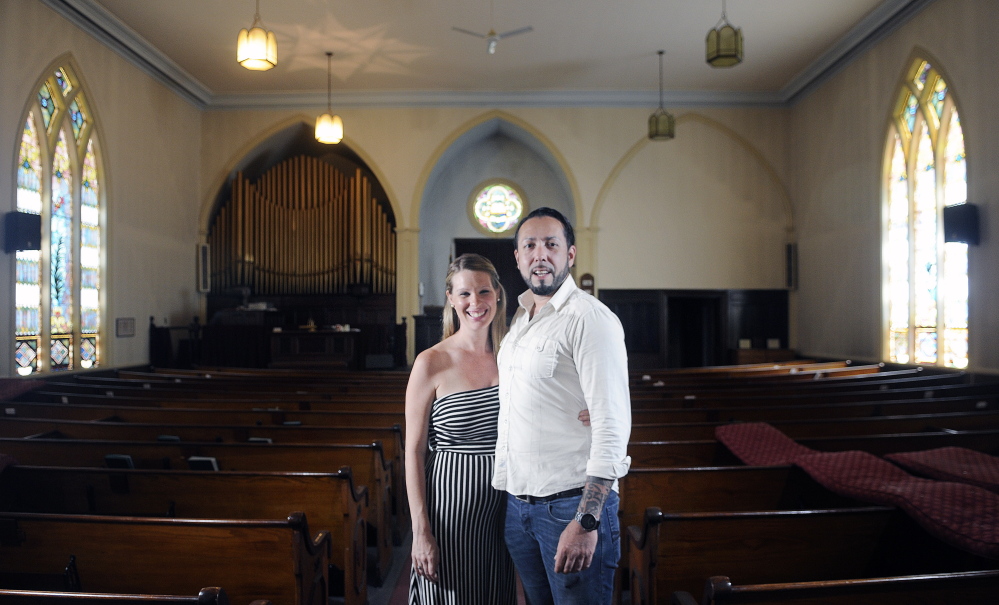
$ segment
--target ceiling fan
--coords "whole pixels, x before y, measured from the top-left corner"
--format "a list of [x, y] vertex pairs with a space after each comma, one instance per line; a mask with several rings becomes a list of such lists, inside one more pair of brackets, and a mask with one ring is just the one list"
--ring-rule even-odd
[[499, 40], [516, 35], [526, 33], [533, 31], [533, 27], [526, 26], [521, 28], [498, 34], [491, 28], [488, 33], [484, 34], [457, 27], [452, 27], [453, 30], [480, 38], [487, 40], [487, 50], [489, 54], [495, 54], [496, 48]]

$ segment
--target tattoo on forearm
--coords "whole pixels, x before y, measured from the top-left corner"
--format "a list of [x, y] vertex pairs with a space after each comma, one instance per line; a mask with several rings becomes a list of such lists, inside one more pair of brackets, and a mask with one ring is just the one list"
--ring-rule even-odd
[[599, 520], [602, 508], [611, 490], [613, 484], [613, 480], [605, 479], [588, 475], [580, 502], [577, 510], [581, 513], [590, 513]]

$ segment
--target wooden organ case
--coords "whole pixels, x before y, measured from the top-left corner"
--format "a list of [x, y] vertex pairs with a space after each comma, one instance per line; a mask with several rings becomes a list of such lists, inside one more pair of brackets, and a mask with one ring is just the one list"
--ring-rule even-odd
[[211, 251], [211, 291], [208, 296], [208, 321], [202, 341], [202, 363], [210, 366], [364, 368], [366, 359], [391, 357], [395, 348], [396, 235], [394, 217], [386, 200], [377, 199], [378, 184], [362, 168], [354, 168], [352, 173], [316, 157], [298, 155], [274, 165], [254, 182], [239, 172], [231, 180], [231, 195], [221, 204], [211, 224], [207, 240]]

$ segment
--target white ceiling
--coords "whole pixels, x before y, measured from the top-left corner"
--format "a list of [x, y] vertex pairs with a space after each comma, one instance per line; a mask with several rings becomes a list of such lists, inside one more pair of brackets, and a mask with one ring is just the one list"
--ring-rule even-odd
[[[256, 0], [41, 0], [201, 107], [300, 107], [326, 104], [326, 51], [333, 51], [334, 103], [360, 106], [463, 105], [658, 105], [658, 49], [665, 49], [664, 84], [667, 105], [788, 105], [933, 0], [727, 0], [727, 19], [745, 33], [745, 60], [734, 68], [714, 69], [705, 63], [704, 36], [721, 18], [723, 0], [259, 0], [262, 24], [277, 34], [279, 65], [266, 72], [250, 72], [235, 63], [235, 46], [239, 29], [251, 27]], [[512, 30], [529, 25], [535, 31], [501, 40], [495, 55], [487, 54], [485, 41], [450, 29], [454, 26], [479, 32]]]

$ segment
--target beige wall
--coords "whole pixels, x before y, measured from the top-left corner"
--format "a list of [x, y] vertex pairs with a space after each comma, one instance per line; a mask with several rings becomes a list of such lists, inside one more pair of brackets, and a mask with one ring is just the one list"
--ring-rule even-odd
[[981, 205], [982, 244], [970, 248], [970, 369], [999, 371], [999, 353], [994, 345], [999, 319], [995, 302], [999, 297], [999, 283], [995, 268], [999, 262], [999, 245], [994, 236], [999, 226], [995, 193], [999, 188], [999, 132], [994, 109], [999, 73], [999, 51], [994, 43], [994, 24], [999, 21], [999, 3], [982, 0], [938, 0], [792, 109], [792, 134], [787, 143], [793, 159], [791, 191], [796, 207], [800, 260], [798, 347], [807, 355], [876, 360], [882, 359], [881, 237], [882, 211], [881, 179], [889, 116], [903, 74], [917, 51], [936, 63], [956, 96], [966, 140], [969, 202]]
[[[200, 170], [198, 153], [191, 153], [200, 146], [201, 113], [87, 34], [73, 26], [35, 0], [0, 0], [0, 95], [0, 214], [16, 209], [14, 171], [24, 113], [43, 76], [54, 61], [69, 61], [81, 80], [98, 126], [97, 137], [102, 149], [106, 220], [106, 314], [102, 341], [104, 365], [114, 366], [145, 362], [148, 358], [148, 316], [178, 324], [189, 322], [198, 309], [194, 272]], [[12, 375], [13, 293], [7, 285], [0, 288], [0, 341], [8, 344], [0, 346], [0, 376]], [[136, 337], [115, 339], [113, 327], [115, 317], [133, 317], [136, 321]], [[13, 284], [14, 255], [0, 252], [0, 284]]]

